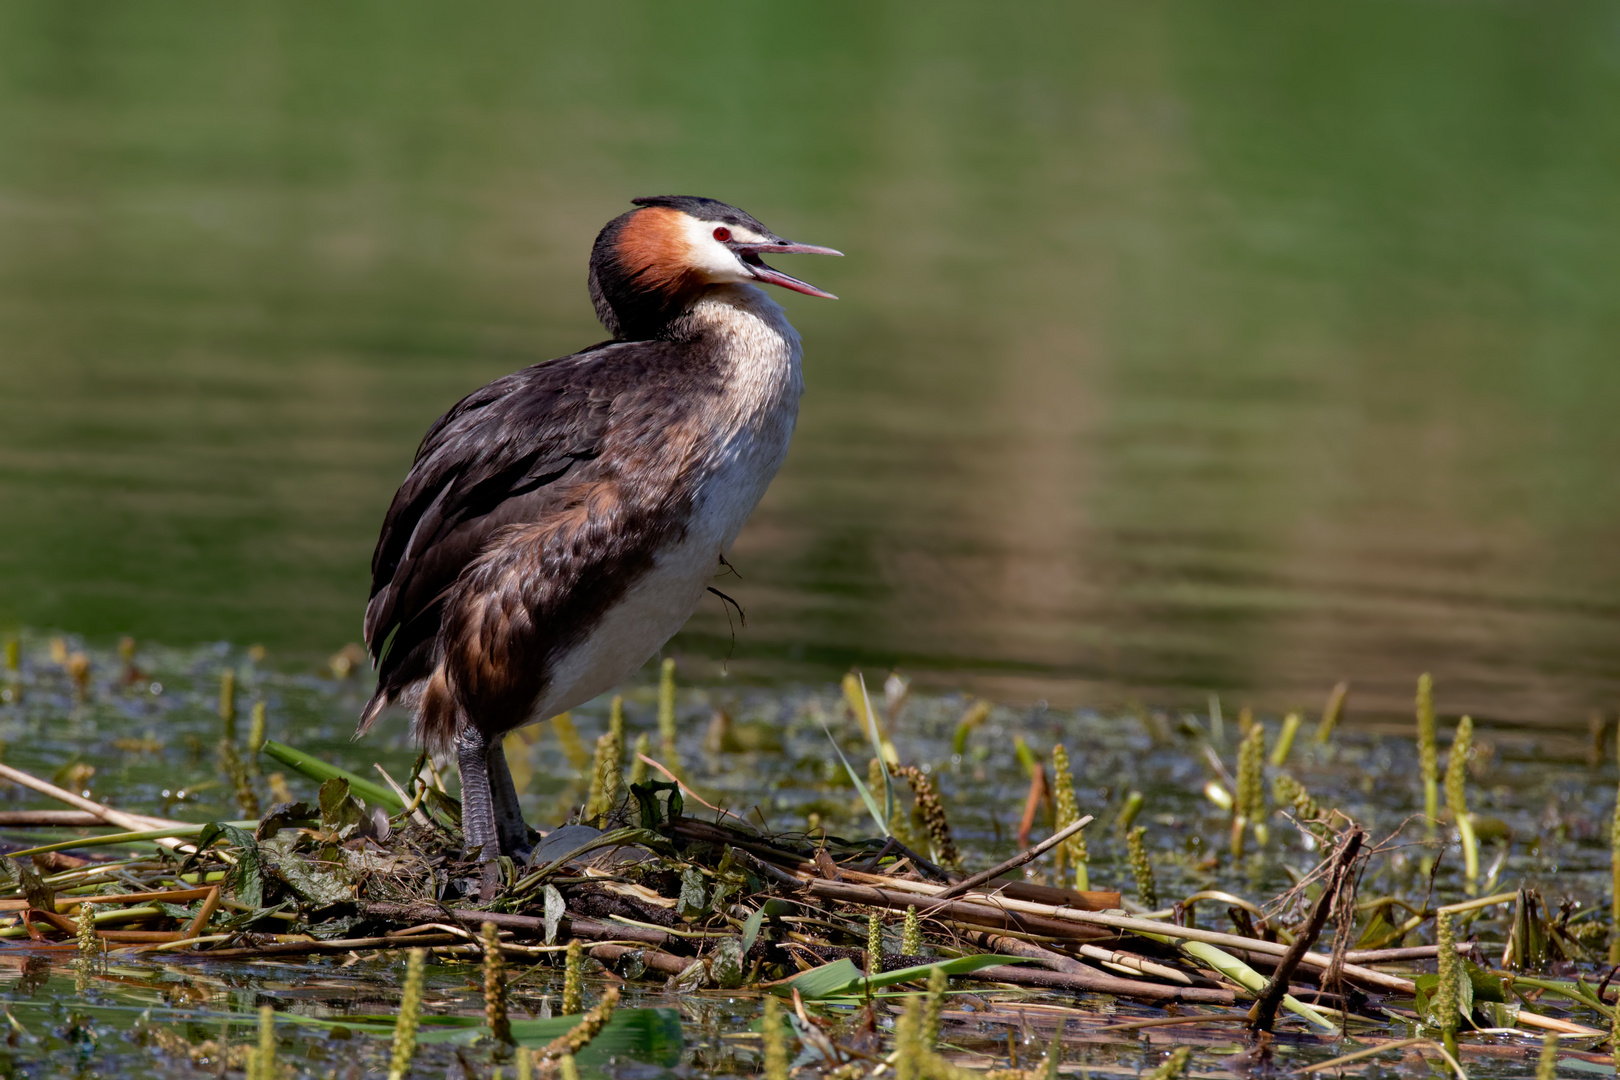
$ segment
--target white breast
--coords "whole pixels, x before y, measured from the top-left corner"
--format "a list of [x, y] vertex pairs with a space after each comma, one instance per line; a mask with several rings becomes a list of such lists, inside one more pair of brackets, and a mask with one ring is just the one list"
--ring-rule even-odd
[[640, 668], [681, 628], [703, 598], [719, 564], [786, 457], [802, 390], [799, 337], [780, 307], [755, 286], [737, 285], [714, 291], [694, 308], [693, 316], [710, 322], [722, 341], [727, 389], [695, 473], [697, 488], [693, 511], [683, 540], [658, 554], [653, 568], [632, 586], [585, 641], [553, 662], [549, 684], [531, 714], [533, 720], [546, 719], [604, 693]]

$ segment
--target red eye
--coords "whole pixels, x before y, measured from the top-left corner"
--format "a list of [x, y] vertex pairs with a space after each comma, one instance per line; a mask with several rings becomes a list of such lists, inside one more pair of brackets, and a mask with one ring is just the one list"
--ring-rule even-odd
[[716, 228], [713, 232], [714, 239], [723, 243], [729, 241], [732, 235], [729, 229], [723, 226]]

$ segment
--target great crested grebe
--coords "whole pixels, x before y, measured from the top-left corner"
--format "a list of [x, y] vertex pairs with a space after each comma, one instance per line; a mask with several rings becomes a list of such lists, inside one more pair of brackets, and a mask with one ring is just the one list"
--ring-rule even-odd
[[357, 738], [394, 702], [412, 709], [416, 736], [431, 750], [455, 749], [460, 773], [465, 847], [487, 862], [501, 853], [523, 859], [532, 848], [500, 742], [505, 732], [568, 710], [607, 691], [650, 659], [693, 613], [733, 541], [784, 460], [802, 392], [800, 337], [759, 282], [829, 299], [832, 295], [763, 264], [762, 255], [841, 253], [829, 248], [790, 243], [735, 207], [703, 197], [662, 196], [631, 200], [638, 207], [608, 222], [595, 241], [589, 268], [590, 297], [612, 340], [498, 379], [464, 398], [431, 426], [385, 517], [375, 553], [364, 631], [380, 681], [359, 722]]

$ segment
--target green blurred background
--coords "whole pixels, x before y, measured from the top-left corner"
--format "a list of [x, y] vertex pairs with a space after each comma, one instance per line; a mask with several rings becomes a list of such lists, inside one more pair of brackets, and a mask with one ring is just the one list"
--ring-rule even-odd
[[790, 266], [844, 299], [781, 298], [805, 338], [807, 394], [791, 459], [740, 543], [731, 591], [749, 612], [734, 641], [717, 601], [672, 646], [696, 671], [762, 679], [827, 678], [855, 663], [1027, 700], [1201, 702], [1209, 690], [1266, 705], [1316, 704], [1336, 679], [1353, 679], [1361, 708], [1403, 712], [1418, 671], [1434, 670], [1444, 711], [1567, 724], [1620, 702], [1620, 334], [1620, 8], [1602, 3], [703, 4], [183, 3], [0, 1], [0, 624], [186, 642], [226, 638], [302, 662], [357, 638], [375, 529], [426, 425], [459, 396], [494, 376], [600, 339], [583, 284], [591, 237], [636, 194], [701, 193], [741, 205], [784, 235], [848, 251], [849, 258]]

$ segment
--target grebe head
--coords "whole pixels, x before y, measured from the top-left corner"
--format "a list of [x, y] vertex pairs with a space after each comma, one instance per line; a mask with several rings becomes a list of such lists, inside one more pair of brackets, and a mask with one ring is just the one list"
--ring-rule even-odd
[[774, 234], [753, 216], [718, 200], [687, 196], [659, 196], [632, 199], [637, 208], [610, 221], [597, 237], [590, 262], [590, 289], [599, 319], [617, 338], [631, 340], [657, 337], [710, 286], [733, 283], [773, 284], [811, 296], [835, 299], [833, 295], [764, 264], [764, 254], [843, 254], [831, 248], [790, 242]]

